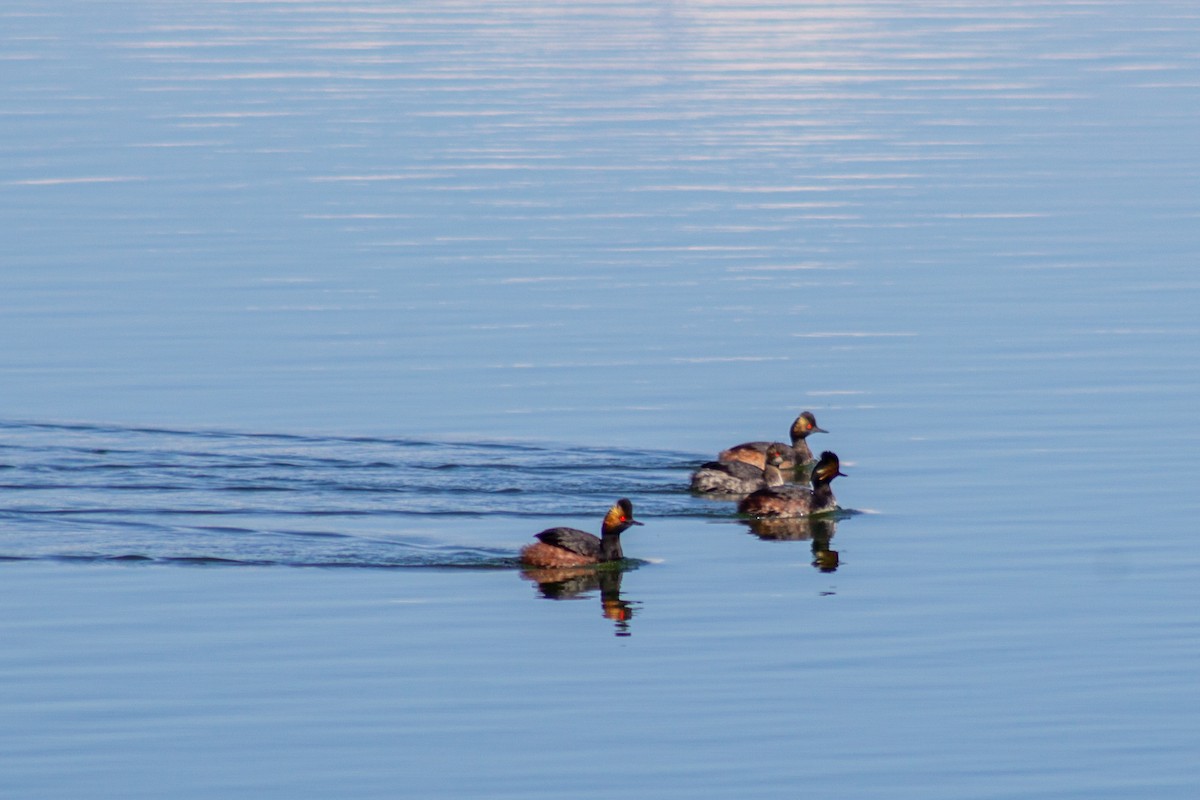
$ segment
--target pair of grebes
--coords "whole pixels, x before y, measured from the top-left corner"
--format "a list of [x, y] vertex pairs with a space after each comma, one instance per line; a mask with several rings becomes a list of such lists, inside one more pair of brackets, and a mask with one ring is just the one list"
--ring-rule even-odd
[[[791, 426], [791, 445], [777, 442], [747, 442], [722, 451], [717, 460], [703, 464], [691, 477], [691, 490], [696, 493], [728, 499], [738, 499], [738, 513], [757, 518], [799, 518], [838, 509], [831, 485], [834, 478], [841, 475], [839, 460], [834, 453], [825, 450], [815, 462], [806, 440], [811, 433], [828, 432], [819, 427], [813, 414], [805, 410]], [[543, 568], [584, 566], [623, 560], [620, 535], [631, 526], [644, 524], [633, 518], [632, 503], [623, 497], [609, 509], [602, 524], [600, 537], [573, 528], [555, 527], [536, 534], [537, 542], [522, 549], [521, 559], [526, 565]], [[787, 482], [784, 472], [803, 482]]]

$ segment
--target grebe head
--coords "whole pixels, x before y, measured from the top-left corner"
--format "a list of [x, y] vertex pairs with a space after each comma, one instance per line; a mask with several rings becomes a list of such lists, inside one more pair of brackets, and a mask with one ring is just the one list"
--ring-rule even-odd
[[830, 451], [823, 451], [816, 465], [813, 470], [812, 479], [813, 483], [822, 482], [827, 483], [832, 481], [837, 476], [846, 476], [840, 470], [840, 463], [837, 455]]
[[612, 506], [606, 515], [602, 528], [603, 532], [619, 534], [631, 526], [636, 525], [640, 526], [644, 523], [633, 519], [633, 511], [631, 502], [625, 498], [621, 498]]
[[803, 439], [811, 433], [817, 432], [828, 433], [825, 429], [819, 427], [812, 412], [808, 411], [804, 411], [796, 418], [791, 429], [791, 435], [794, 440]]
[[776, 444], [771, 444], [766, 451], [766, 464], [778, 468], [781, 466], [784, 461], [785, 457], [783, 449]]

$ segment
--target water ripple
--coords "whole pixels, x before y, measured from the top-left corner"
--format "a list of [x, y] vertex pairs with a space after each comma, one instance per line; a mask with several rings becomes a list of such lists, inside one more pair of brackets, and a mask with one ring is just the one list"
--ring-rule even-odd
[[101, 562], [393, 567], [511, 567], [515, 553], [506, 536], [503, 546], [491, 546], [516, 519], [531, 518], [530, 532], [550, 518], [598, 520], [608, 503], [621, 495], [633, 498], [640, 516], [721, 516], [729, 509], [691, 497], [684, 489], [687, 472], [701, 457], [679, 452], [495, 442], [445, 442], [404, 438], [328, 436], [0, 421], [0, 469], [5, 477], [0, 485], [0, 560], [49, 559]]

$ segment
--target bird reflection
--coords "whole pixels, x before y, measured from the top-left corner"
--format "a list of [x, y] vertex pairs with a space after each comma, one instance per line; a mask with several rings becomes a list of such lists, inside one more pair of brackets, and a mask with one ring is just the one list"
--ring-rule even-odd
[[821, 572], [830, 573], [836, 571], [839, 565], [839, 553], [831, 548], [831, 540], [836, 532], [837, 520], [830, 516], [786, 518], [764, 518], [744, 520], [754, 534], [765, 540], [810, 540], [814, 560], [811, 564]]
[[568, 568], [523, 569], [520, 576], [537, 584], [541, 596], [548, 599], [559, 600], [579, 598], [598, 589], [600, 593], [601, 606], [603, 616], [615, 622], [615, 636], [631, 636], [630, 621], [634, 615], [635, 601], [622, 600], [620, 593], [623, 575], [626, 570], [611, 565]]

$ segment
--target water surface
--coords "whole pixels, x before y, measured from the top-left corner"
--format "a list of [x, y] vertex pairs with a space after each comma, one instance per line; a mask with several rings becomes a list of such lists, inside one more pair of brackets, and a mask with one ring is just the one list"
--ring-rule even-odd
[[[0, 793], [16, 796], [796, 797], [1045, 798], [1192, 797], [1197, 776], [1197, 435], [1200, 72], [1196, 10], [1187, 2], [509, 3], [17, 3], [0, 8], [0, 371], [0, 597], [6, 609], [0, 660]], [[720, 505], [683, 492], [689, 469], [735, 441], [781, 437], [801, 409], [814, 409], [848, 475], [835, 485], [848, 514], [823, 533], [761, 539]], [[616, 497], [629, 496], [647, 524], [626, 534], [638, 567], [607, 581], [541, 586], [512, 561], [536, 530], [562, 523], [592, 530]]]

